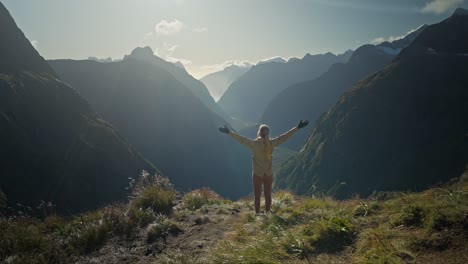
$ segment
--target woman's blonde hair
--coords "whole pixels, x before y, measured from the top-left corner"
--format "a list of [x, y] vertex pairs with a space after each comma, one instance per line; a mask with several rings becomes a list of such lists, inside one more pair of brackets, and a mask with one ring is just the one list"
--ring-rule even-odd
[[[261, 124], [259, 127], [257, 134], [258, 137], [263, 138], [264, 147], [264, 151], [267, 156], [271, 157], [271, 154], [273, 150], [271, 144], [269, 135], [270, 129], [267, 124]], [[264, 135], [266, 136], [264, 137], [261, 136], [263, 130], [266, 130], [264, 129], [268, 129], [268, 134]]]
[[262, 137], [261, 135], [261, 131], [265, 129], [268, 129], [269, 132], [270, 130], [269, 126], [265, 124], [261, 124], [259, 127], [257, 134], [258, 137]]

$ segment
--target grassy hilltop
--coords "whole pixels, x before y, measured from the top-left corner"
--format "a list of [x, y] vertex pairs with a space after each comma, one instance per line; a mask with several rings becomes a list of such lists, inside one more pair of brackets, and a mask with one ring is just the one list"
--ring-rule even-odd
[[468, 259], [468, 174], [447, 186], [436, 187], [420, 193], [378, 193], [366, 199], [356, 198], [340, 201], [327, 197], [298, 197], [287, 191], [274, 192], [272, 213], [259, 216], [254, 216], [252, 199], [248, 197], [237, 201], [226, 200], [208, 189], [199, 189], [183, 194], [177, 193], [167, 179], [143, 173], [139, 179], [131, 183], [131, 194], [128, 202], [110, 205], [95, 211], [66, 217], [54, 214], [51, 206], [44, 203], [36, 209], [30, 209], [37, 216], [28, 216], [26, 208], [15, 208], [22, 211], [0, 219], [0, 260], [6, 263], [268, 263], [442, 263], [466, 263]]

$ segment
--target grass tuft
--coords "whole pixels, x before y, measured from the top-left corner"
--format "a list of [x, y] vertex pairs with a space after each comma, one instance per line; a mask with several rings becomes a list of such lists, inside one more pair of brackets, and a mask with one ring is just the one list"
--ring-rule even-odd
[[223, 201], [222, 200], [218, 194], [207, 188], [201, 188], [203, 189], [198, 189], [185, 194], [183, 198], [183, 202], [184, 202], [186, 208], [193, 211], [201, 208], [202, 206], [216, 203], [220, 203]]

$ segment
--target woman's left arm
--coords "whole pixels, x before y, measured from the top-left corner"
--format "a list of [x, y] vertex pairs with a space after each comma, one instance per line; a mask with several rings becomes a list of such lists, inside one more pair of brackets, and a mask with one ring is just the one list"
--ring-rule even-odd
[[295, 127], [277, 137], [272, 139], [271, 142], [274, 147], [275, 147], [283, 143], [288, 139], [294, 134], [298, 131], [299, 128], [297, 127]]
[[288, 139], [300, 129], [304, 127], [308, 124], [308, 122], [307, 120], [303, 121], [301, 120], [299, 124], [295, 127], [291, 129], [285, 133], [271, 140], [273, 147], [275, 147], [283, 143]]

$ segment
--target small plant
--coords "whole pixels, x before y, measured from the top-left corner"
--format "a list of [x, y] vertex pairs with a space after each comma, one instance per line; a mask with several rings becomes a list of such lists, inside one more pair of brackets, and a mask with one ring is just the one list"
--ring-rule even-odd
[[106, 223], [100, 222], [96, 222], [98, 223], [93, 223], [87, 224], [85, 228], [84, 228], [72, 239], [71, 243], [74, 248], [78, 249], [79, 252], [83, 254], [87, 254], [95, 251], [103, 245], [107, 239], [110, 231], [110, 226]]
[[150, 208], [145, 209], [139, 208], [131, 207], [128, 213], [129, 218], [131, 222], [140, 227], [144, 227], [151, 223], [155, 221], [156, 217], [156, 213]]
[[131, 200], [137, 197], [143, 193], [146, 188], [156, 186], [162, 189], [167, 190], [174, 190], [173, 186], [170, 182], [168, 178], [160, 175], [150, 175], [147, 171], [143, 170], [138, 178], [139, 179], [130, 178], [129, 187], [130, 193], [129, 197]]
[[168, 214], [170, 213], [172, 207], [172, 203], [176, 193], [172, 190], [166, 190], [161, 188], [157, 186], [151, 186], [153, 187], [148, 187], [137, 197], [133, 201], [131, 207], [136, 208], [143, 210], [150, 209], [157, 213], [161, 213]]
[[282, 209], [290, 209], [290, 207], [294, 199], [294, 195], [291, 192], [287, 191], [278, 191], [273, 194], [272, 205], [272, 209], [275, 213]]
[[242, 215], [242, 221], [243, 223], [254, 222], [255, 220], [255, 214], [250, 212], [248, 212]]
[[169, 181], [168, 178], [157, 175], [151, 176], [144, 170], [137, 181], [132, 180], [130, 183], [130, 189], [132, 190], [131, 201], [131, 208], [135, 210], [137, 209], [142, 210], [150, 209], [157, 213], [169, 214], [172, 208], [172, 204], [176, 193], [172, 185]]
[[152, 243], [158, 239], [161, 237], [166, 244], [166, 239], [170, 234], [172, 235], [176, 235], [183, 231], [181, 229], [177, 224], [177, 223], [169, 219], [165, 216], [160, 214], [157, 218], [156, 223], [153, 224], [148, 227], [147, 235], [146, 239], [147, 243]]
[[421, 206], [410, 205], [403, 207], [403, 208], [398, 218], [393, 224], [393, 226], [397, 226], [402, 225], [408, 227], [414, 226], [419, 227], [423, 226], [423, 221], [425, 217], [425, 212], [424, 210]]
[[198, 189], [190, 192], [184, 195], [183, 200], [185, 204], [186, 208], [193, 211], [198, 209], [205, 205], [216, 203], [221, 201], [219, 195], [209, 189], [205, 188], [201, 188], [203, 189]]
[[129, 214], [125, 214], [125, 209], [126, 209], [124, 205], [113, 205], [106, 208], [105, 209], [102, 219], [111, 226], [112, 233], [118, 236], [123, 236], [130, 237], [136, 228], [136, 225], [140, 223], [140, 221], [134, 221], [131, 219]]
[[372, 203], [360, 202], [354, 209], [354, 216], [363, 217], [376, 213], [380, 208], [378, 204], [374, 202]]

